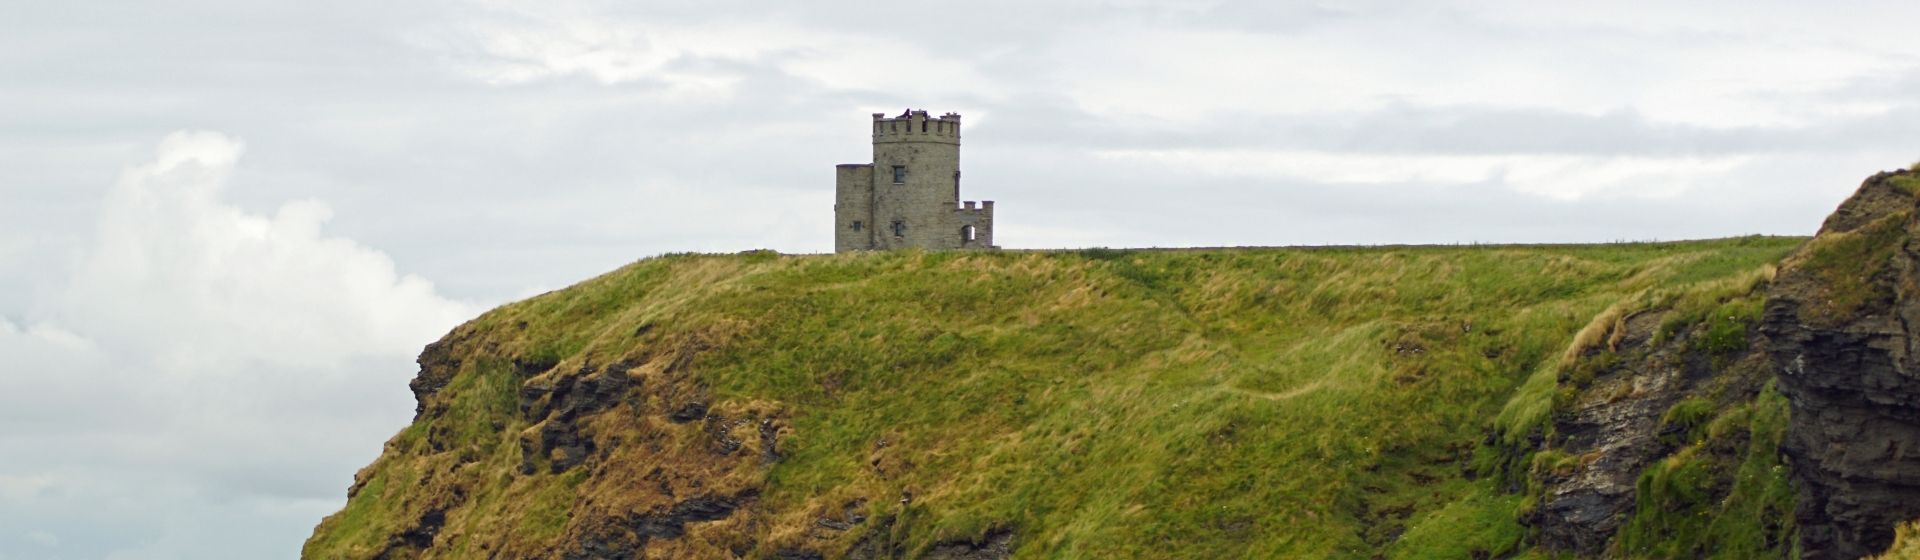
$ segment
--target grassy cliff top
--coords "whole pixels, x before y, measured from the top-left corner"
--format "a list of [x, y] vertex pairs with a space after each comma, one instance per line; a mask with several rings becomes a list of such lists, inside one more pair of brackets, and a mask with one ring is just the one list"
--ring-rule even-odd
[[[1522, 530], [1514, 519], [1525, 498], [1478, 474], [1489, 442], [1539, 428], [1551, 410], [1555, 371], [1583, 328], [1623, 302], [1665, 298], [1722, 299], [1745, 295], [1803, 238], [1747, 237], [1723, 240], [1605, 245], [936, 253], [672, 255], [647, 259], [577, 285], [498, 308], [461, 327], [439, 344], [447, 359], [423, 357], [424, 411], [359, 478], [347, 509], [323, 522], [304, 552], [318, 558], [372, 556], [439, 511], [426, 557], [486, 556], [482, 550], [553, 556], [612, 524], [707, 493], [741, 504], [722, 518], [686, 524], [664, 551], [690, 556], [811, 550], [835, 557], [881, 541], [896, 553], [926, 556], [942, 545], [1010, 531], [1016, 557], [1371, 557], [1452, 557], [1516, 551]], [[563, 387], [617, 370], [624, 397], [569, 409]], [[565, 442], [591, 452], [576, 462]], [[697, 403], [702, 421], [683, 417]]]

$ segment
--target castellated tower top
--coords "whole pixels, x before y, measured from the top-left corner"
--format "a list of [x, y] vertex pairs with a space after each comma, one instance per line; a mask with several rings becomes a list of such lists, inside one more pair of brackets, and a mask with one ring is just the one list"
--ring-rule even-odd
[[960, 114], [949, 112], [937, 118], [931, 118], [926, 110], [908, 110], [896, 117], [886, 118], [884, 113], [873, 113], [873, 143], [883, 143], [926, 142], [958, 145], [960, 138]]

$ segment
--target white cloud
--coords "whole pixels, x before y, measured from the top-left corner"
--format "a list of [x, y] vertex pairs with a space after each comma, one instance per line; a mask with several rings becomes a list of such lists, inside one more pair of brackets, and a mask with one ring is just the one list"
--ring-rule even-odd
[[1046, 55], [1059, 71], [1049, 76], [1061, 93], [1098, 112], [1192, 123], [1214, 115], [1294, 115], [1375, 110], [1396, 103], [1437, 106], [1462, 105], [1547, 109], [1593, 116], [1629, 108], [1660, 122], [1723, 128], [1749, 126], [1807, 126], [1837, 115], [1877, 114], [1889, 106], [1821, 100], [1816, 94], [1840, 90], [1861, 76], [1884, 75], [1912, 67], [1920, 49], [1865, 50], [1807, 30], [1760, 29], [1738, 34], [1719, 30], [1622, 24], [1614, 16], [1656, 21], [1634, 10], [1610, 9], [1611, 15], [1556, 8], [1546, 14], [1517, 18], [1492, 9], [1486, 12], [1412, 9], [1332, 21], [1287, 32], [1173, 28], [1130, 21], [1066, 28]]
[[0, 474], [0, 496], [11, 502], [18, 502], [26, 500], [41, 493], [52, 484], [52, 478], [47, 475], [27, 475], [21, 476]]
[[93, 348], [93, 342], [79, 335], [55, 326], [42, 324], [37, 324], [26, 331], [28, 336], [54, 346], [69, 350], [86, 350]]
[[[57, 534], [91, 534], [85, 541], [53, 540], [74, 557], [190, 558], [216, 530], [235, 532], [232, 553], [245, 557], [287, 556], [320, 516], [339, 505], [350, 473], [373, 457], [382, 441], [407, 421], [412, 354], [478, 309], [475, 305], [442, 299], [426, 279], [399, 273], [387, 254], [322, 231], [332, 211], [317, 199], [289, 202], [270, 215], [251, 213], [225, 200], [224, 192], [243, 151], [240, 142], [213, 132], [178, 132], [163, 139], [151, 162], [126, 170], [102, 203], [93, 238], [59, 292], [48, 296], [24, 324], [0, 317], [0, 354], [9, 367], [0, 373], [0, 457], [0, 493], [10, 504], [0, 515], [0, 526], [23, 528], [13, 538], [0, 534], [0, 550], [15, 538], [43, 545]], [[150, 514], [155, 507], [204, 517], [198, 521]]]
[[749, 60], [772, 52], [798, 48], [818, 41], [822, 35], [777, 25], [735, 24], [670, 27], [623, 21], [613, 17], [565, 13], [551, 14], [533, 10], [498, 10], [464, 22], [438, 25], [415, 33], [412, 42], [443, 57], [457, 70], [491, 84], [504, 85], [578, 75], [609, 85], [645, 80], [659, 82], [681, 98], [729, 94], [741, 78], [731, 71], [680, 64], [701, 58]]
[[1513, 155], [1415, 155], [1342, 153], [1318, 151], [1204, 150], [1110, 150], [1097, 152], [1098, 157], [1119, 163], [1141, 162], [1174, 167], [1185, 173], [1270, 180], [1279, 179], [1334, 185], [1373, 184], [1423, 185], [1434, 188], [1485, 183], [1509, 187], [1522, 192], [1566, 201], [1597, 194], [1659, 199], [1681, 195], [1708, 179], [1719, 178], [1753, 159], [1747, 156], [1699, 157], [1579, 156], [1519, 154]]
[[[709, 60], [766, 65], [830, 88], [888, 92], [898, 95], [947, 98], [960, 94], [985, 95], [1006, 91], [1004, 84], [979, 71], [972, 61], [939, 55], [912, 42], [873, 33], [831, 31], [750, 19], [665, 24], [570, 6], [556, 9], [552, 2], [533, 6], [499, 7], [458, 23], [435, 25], [413, 33], [412, 43], [436, 54], [457, 71], [490, 84], [510, 85], [578, 75], [609, 86], [649, 80], [664, 85], [669, 94], [684, 101], [731, 95], [742, 81], [741, 69], [700, 63]], [[936, 22], [916, 22], [933, 34], [950, 28]]]
[[180, 131], [162, 141], [154, 163], [126, 171], [106, 199], [92, 245], [49, 316], [119, 348], [137, 348], [173, 374], [231, 370], [244, 363], [333, 367], [354, 356], [406, 354], [417, 350], [420, 337], [435, 334], [473, 312], [471, 306], [438, 298], [428, 280], [398, 273], [389, 256], [346, 239], [326, 236], [321, 231], [332, 210], [317, 199], [288, 202], [270, 216], [249, 213], [219, 198], [242, 151], [241, 143], [215, 133]]

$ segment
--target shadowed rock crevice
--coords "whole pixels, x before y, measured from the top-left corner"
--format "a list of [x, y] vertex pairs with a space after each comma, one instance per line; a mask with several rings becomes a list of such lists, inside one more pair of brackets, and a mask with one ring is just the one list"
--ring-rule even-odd
[[684, 537], [689, 524], [726, 519], [756, 495], [750, 492], [737, 496], [701, 496], [678, 502], [662, 510], [633, 515], [610, 524], [601, 530], [581, 538], [574, 550], [562, 555], [566, 560], [609, 560], [641, 557], [649, 542], [658, 539], [678, 539]]
[[949, 541], [938, 543], [931, 548], [925, 557], [930, 560], [1003, 560], [1012, 556], [1014, 534], [1012, 530], [1003, 528], [990, 531], [978, 540]]
[[433, 508], [424, 512], [415, 525], [393, 536], [389, 541], [387, 547], [375, 556], [376, 560], [395, 560], [403, 558], [411, 558], [432, 545], [435, 537], [440, 531], [446, 520], [445, 509]]

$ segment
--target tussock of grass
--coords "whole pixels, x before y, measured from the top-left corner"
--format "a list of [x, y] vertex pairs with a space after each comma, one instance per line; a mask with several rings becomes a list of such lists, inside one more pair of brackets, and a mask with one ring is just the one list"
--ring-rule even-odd
[[[728, 467], [727, 482], [761, 485], [750, 526], [763, 548], [801, 544], [835, 556], [868, 531], [915, 554], [938, 542], [1013, 527], [1020, 557], [1371, 557], [1374, 550], [1418, 558], [1433, 550], [1504, 555], [1519, 548], [1518, 498], [1467, 477], [1469, 464], [1501, 460], [1478, 445], [1490, 427], [1513, 443], [1547, 423], [1565, 356], [1605, 340], [1625, 301], [1749, 281], [1801, 240], [1754, 237], [1700, 242], [1611, 245], [953, 253], [906, 252], [798, 257], [760, 253], [720, 256], [678, 255], [649, 259], [572, 287], [498, 309], [468, 326], [502, 355], [561, 370], [638, 354], [684, 352], [685, 381], [709, 391], [716, 409], [758, 407], [786, 414], [780, 461], [770, 468]], [[449, 513], [445, 538], [458, 544], [483, 540], [502, 527], [519, 527], [527, 542], [551, 546], [569, 526], [556, 514], [566, 499], [620, 488], [546, 473], [519, 475], [517, 435], [527, 427], [513, 408], [512, 363], [474, 361], [444, 391], [452, 409], [408, 429], [372, 470], [390, 495], [408, 469], [449, 467], [421, 441], [428, 430], [449, 430], [472, 459], [458, 468], [473, 497]], [[315, 556], [374, 548], [411, 510], [373, 500], [371, 483], [307, 545]], [[858, 499], [869, 519], [893, 518], [826, 543], [804, 540], [819, 517]], [[622, 461], [668, 461], [677, 447], [651, 455], [619, 456]]]
[[1912, 211], [1901, 211], [1846, 232], [1829, 232], [1808, 243], [1807, 249], [1798, 255], [1799, 267], [1818, 278], [1823, 293], [1810, 295], [1814, 301], [1804, 302], [1803, 318], [1815, 321], [1835, 321], [1852, 316], [1863, 306], [1889, 296], [1885, 288], [1875, 281], [1874, 275], [1885, 268], [1887, 262], [1900, 247], [1899, 240], [1907, 235], [1905, 228], [1910, 219]]
[[[1753, 402], [1722, 411], [1706, 410], [1695, 401], [1684, 401], [1668, 415], [1683, 422], [1711, 422], [1701, 437], [1646, 471], [1638, 482], [1636, 511], [1621, 532], [1617, 543], [1622, 552], [1633, 557], [1752, 558], [1776, 555], [1789, 546], [1792, 533], [1793, 490], [1777, 449], [1785, 431], [1788, 411], [1785, 398], [1769, 387]], [[1739, 453], [1715, 456], [1705, 450], [1714, 445], [1733, 446]]]
[[1692, 397], [1676, 403], [1663, 414], [1661, 421], [1663, 428], [1673, 430], [1680, 443], [1689, 443], [1701, 436], [1708, 421], [1713, 420], [1717, 405], [1709, 399], [1698, 397]]
[[[1900, 188], [1911, 194], [1920, 194], [1920, 176], [1910, 175], [1889, 178], [1890, 182], [1895, 186]], [[1909, 169], [1909, 171], [1920, 171], [1920, 169]]]
[[1897, 528], [1895, 540], [1886, 552], [1873, 557], [1877, 560], [1920, 560], [1920, 520], [1903, 523]]
[[1503, 558], [1520, 551], [1525, 531], [1515, 519], [1514, 513], [1520, 506], [1522, 496], [1499, 493], [1490, 483], [1480, 483], [1466, 497], [1424, 514], [1410, 522], [1407, 531], [1388, 548], [1386, 556], [1390, 558]]

